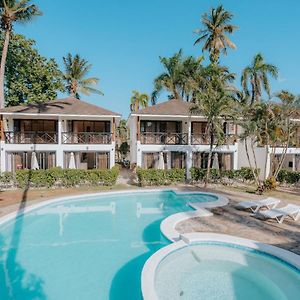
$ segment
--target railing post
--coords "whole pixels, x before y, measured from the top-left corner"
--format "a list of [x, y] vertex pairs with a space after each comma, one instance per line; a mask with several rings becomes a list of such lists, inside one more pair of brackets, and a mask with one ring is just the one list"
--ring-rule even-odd
[[59, 145], [62, 144], [62, 121], [60, 116], [58, 119], [58, 143]]
[[191, 120], [188, 120], [188, 145], [191, 145], [192, 143], [192, 124]]

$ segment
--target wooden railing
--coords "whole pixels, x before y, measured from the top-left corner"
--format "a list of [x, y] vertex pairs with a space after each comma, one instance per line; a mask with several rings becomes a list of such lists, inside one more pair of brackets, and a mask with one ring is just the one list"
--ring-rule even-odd
[[5, 142], [9, 144], [57, 144], [58, 140], [57, 139], [57, 132], [16, 132], [10, 131], [4, 133], [5, 137]]
[[165, 145], [187, 145], [188, 143], [188, 134], [184, 133], [156, 133], [144, 132], [146, 133], [141, 133], [141, 144], [146, 144]]
[[[194, 145], [209, 145], [210, 143], [210, 137], [206, 134], [192, 134], [191, 137], [191, 144]], [[223, 143], [225, 145], [230, 145], [234, 144], [237, 140], [237, 138], [235, 134], [226, 134], [225, 137], [225, 139]]]
[[111, 133], [99, 132], [80, 132], [76, 133], [72, 132], [63, 132], [62, 135], [62, 144], [110, 144], [112, 141], [112, 135]]

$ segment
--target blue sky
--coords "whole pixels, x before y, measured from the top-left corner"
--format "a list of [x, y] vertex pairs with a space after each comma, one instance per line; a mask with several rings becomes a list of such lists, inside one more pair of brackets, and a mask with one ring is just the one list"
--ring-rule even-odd
[[[231, 71], [238, 74], [237, 86], [239, 84], [240, 72], [251, 60], [256, 53], [262, 52], [267, 61], [278, 66], [280, 71], [279, 80], [272, 82], [272, 92], [286, 88], [295, 93], [300, 93], [300, 70], [299, 66], [300, 46], [299, 34], [300, 30], [299, 12], [300, 8], [300, 0], [229, 0], [219, 1], [195, 0], [34, 0], [45, 14], [27, 26], [15, 26], [16, 31], [36, 40], [38, 49], [42, 55], [55, 58], [61, 65], [63, 56], [69, 52], [74, 54], [78, 53], [94, 65], [90, 75], [100, 77], [99, 89], [104, 92], [105, 96], [97, 96], [83, 97], [83, 99], [123, 114], [124, 119], [128, 116], [130, 98], [132, 90], [151, 93], [153, 86], [153, 79], [163, 71], [159, 61], [159, 56], [170, 56], [182, 48], [186, 55], [201, 55], [201, 48], [193, 45], [196, 36], [192, 31], [200, 26], [200, 16], [210, 8], [219, 4], [223, 4], [225, 8], [234, 14], [233, 24], [240, 26], [238, 30], [231, 38], [237, 46], [237, 50], [229, 52], [227, 57], [222, 57], [222, 63], [230, 67]], [[166, 97], [161, 97], [161, 102]]]

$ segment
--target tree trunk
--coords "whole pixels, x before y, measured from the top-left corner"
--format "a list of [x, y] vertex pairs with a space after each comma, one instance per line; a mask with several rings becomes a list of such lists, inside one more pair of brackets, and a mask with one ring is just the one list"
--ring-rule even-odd
[[274, 173], [274, 176], [277, 181], [277, 179], [278, 175], [280, 171], [282, 168], [283, 163], [287, 154], [288, 146], [289, 148], [290, 138], [290, 130], [288, 134], [288, 139], [286, 145], [282, 154], [277, 168]]
[[205, 183], [204, 187], [206, 188], [209, 181], [210, 176], [211, 164], [212, 156], [214, 141], [214, 131], [212, 126], [211, 125], [210, 132], [211, 130], [210, 135], [210, 146], [208, 158], [207, 172], [206, 173]]
[[248, 144], [247, 139], [245, 139], [244, 144], [245, 142], [245, 147], [247, 159], [248, 159], [249, 167], [250, 167], [255, 180], [257, 185], [258, 185], [259, 188], [260, 184], [260, 183], [257, 177], [257, 175], [254, 168], [253, 169], [249, 153]]
[[5, 94], [4, 89], [5, 73], [5, 69], [7, 56], [9, 43], [10, 37], [10, 30], [6, 30], [5, 35], [4, 43], [3, 48], [1, 60], [0, 71], [0, 109], [5, 107]]

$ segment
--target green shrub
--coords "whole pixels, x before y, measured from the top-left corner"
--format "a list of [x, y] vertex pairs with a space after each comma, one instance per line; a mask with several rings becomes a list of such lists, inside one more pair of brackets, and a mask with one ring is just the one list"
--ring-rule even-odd
[[[210, 171], [210, 178], [215, 181], [223, 178], [236, 179], [251, 181], [254, 181], [254, 176], [252, 171], [251, 168], [248, 168], [244, 167], [239, 170], [225, 170], [227, 171], [212, 169]], [[207, 171], [206, 169], [198, 168], [191, 168], [190, 173], [191, 171], [191, 177], [194, 182], [202, 181], [205, 179]], [[259, 170], [256, 170], [256, 174], [259, 174]]]
[[45, 170], [17, 170], [15, 176], [9, 172], [3, 173], [0, 178], [0, 183], [6, 184], [12, 182], [15, 187], [24, 188], [27, 186], [34, 187], [53, 187], [54, 185], [58, 185], [66, 187], [69, 187], [81, 185], [103, 185], [110, 186], [115, 184], [119, 173], [119, 167], [114, 167], [110, 169], [80, 170], [81, 169], [62, 169], [57, 167]]
[[296, 184], [296, 183], [300, 182], [300, 172], [286, 170], [282, 170], [278, 173], [278, 177], [277, 178], [280, 183]]
[[185, 174], [185, 169], [172, 169], [166, 170], [148, 169], [144, 169], [138, 168], [137, 171], [137, 175], [139, 183], [142, 186], [163, 185], [168, 185], [176, 183], [185, 182], [186, 177]]

